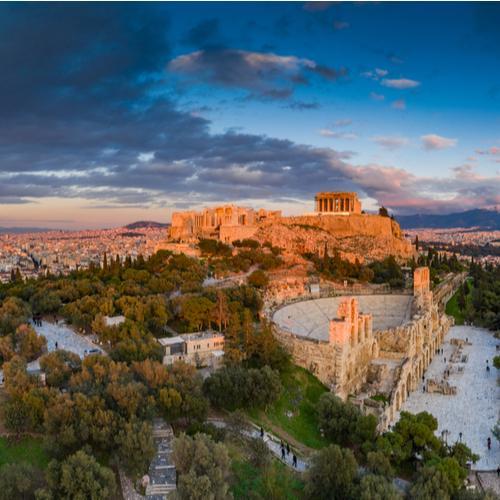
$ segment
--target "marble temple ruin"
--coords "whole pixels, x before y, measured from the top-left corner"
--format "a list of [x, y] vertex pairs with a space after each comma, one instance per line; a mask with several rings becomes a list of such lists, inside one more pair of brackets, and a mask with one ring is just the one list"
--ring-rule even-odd
[[207, 208], [200, 211], [173, 212], [169, 236], [170, 240], [177, 240], [181, 242], [189, 242], [196, 241], [201, 238], [208, 238], [220, 240], [226, 243], [231, 243], [236, 240], [252, 237], [256, 231], [259, 223], [263, 221], [281, 217], [281, 211], [271, 211], [263, 209], [256, 210], [246, 207], [239, 207], [231, 204]]
[[316, 194], [315, 199], [315, 211], [322, 214], [348, 215], [351, 214], [361, 214], [361, 202], [358, 200], [357, 193], [353, 192], [321, 192]]

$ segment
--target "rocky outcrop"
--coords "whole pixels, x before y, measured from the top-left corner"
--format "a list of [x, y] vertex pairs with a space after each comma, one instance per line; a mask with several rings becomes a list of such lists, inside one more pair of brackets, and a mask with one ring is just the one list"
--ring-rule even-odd
[[264, 243], [269, 242], [291, 253], [301, 254], [308, 252], [322, 254], [326, 248], [329, 253], [339, 252], [343, 257], [353, 261], [357, 258], [362, 262], [382, 259], [392, 254], [403, 262], [415, 255], [415, 251], [409, 240], [405, 239], [397, 222], [389, 218], [376, 215], [356, 214], [347, 215], [311, 215], [291, 217], [283, 217], [261, 223], [253, 237]]

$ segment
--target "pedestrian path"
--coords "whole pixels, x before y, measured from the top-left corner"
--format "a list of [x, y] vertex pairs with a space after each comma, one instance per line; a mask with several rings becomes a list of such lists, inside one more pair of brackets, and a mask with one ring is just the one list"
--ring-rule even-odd
[[[296, 467], [293, 463], [294, 450], [290, 448], [290, 452], [286, 453], [286, 443], [283, 443], [285, 450], [284, 457], [282, 453], [281, 440], [272, 434], [264, 431], [264, 435], [262, 438], [260, 428], [254, 424], [250, 423], [250, 428], [242, 431], [242, 434], [251, 438], [262, 439], [274, 456], [283, 463], [289, 467], [301, 472], [305, 472], [308, 467], [308, 462], [298, 456], [296, 452], [295, 453], [297, 460]], [[226, 427], [227, 423], [221, 419], [209, 419], [208, 422], [218, 427]]]

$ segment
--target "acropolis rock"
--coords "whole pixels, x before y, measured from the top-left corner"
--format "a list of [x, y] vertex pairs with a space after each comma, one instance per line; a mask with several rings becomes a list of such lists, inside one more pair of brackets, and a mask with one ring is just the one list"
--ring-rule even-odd
[[392, 255], [403, 262], [415, 255], [415, 251], [409, 240], [405, 239], [397, 222], [389, 217], [361, 213], [361, 204], [355, 193], [341, 192], [323, 192], [317, 194], [315, 198], [316, 211], [300, 216], [283, 217], [281, 211], [255, 210], [249, 208], [227, 205], [208, 208], [198, 211], [175, 212], [172, 217], [172, 225], [169, 232], [170, 243], [194, 244], [201, 238], [214, 238], [229, 244], [236, 240], [247, 238], [255, 239], [263, 243], [268, 242], [291, 254], [300, 255], [304, 253], [330, 253], [339, 252], [342, 257], [352, 261], [379, 260]]

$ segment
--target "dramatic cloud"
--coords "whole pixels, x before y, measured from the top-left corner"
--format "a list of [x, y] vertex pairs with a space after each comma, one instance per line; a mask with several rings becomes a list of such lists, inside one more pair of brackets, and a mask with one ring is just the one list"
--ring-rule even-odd
[[198, 47], [207, 47], [219, 44], [222, 40], [219, 27], [219, 21], [216, 19], [208, 19], [199, 23], [188, 31], [184, 39], [184, 43]]
[[384, 79], [381, 81], [381, 85], [391, 88], [398, 89], [409, 89], [418, 87], [421, 83], [415, 80], [403, 78], [398, 79]]
[[453, 147], [457, 144], [458, 140], [452, 138], [448, 138], [434, 134], [428, 134], [430, 135], [425, 135], [421, 137], [422, 142], [424, 149], [429, 150], [441, 150]]
[[294, 91], [297, 84], [307, 84], [310, 78], [315, 76], [328, 81], [335, 81], [347, 75], [347, 70], [343, 68], [337, 69], [321, 65], [312, 60], [293, 56], [283, 56], [268, 52], [257, 52], [229, 49], [214, 49], [212, 50], [200, 50], [174, 58], [168, 65], [168, 69], [172, 72], [192, 77], [197, 80], [220, 86], [244, 89], [261, 96], [279, 99], [289, 97]]
[[379, 145], [389, 150], [395, 150], [407, 145], [409, 143], [409, 139], [405, 137], [397, 136], [377, 136], [372, 138], [373, 141]]
[[[314, 192], [327, 189], [357, 190], [361, 197], [370, 197], [399, 213], [461, 209], [499, 204], [499, 176], [482, 176], [469, 168], [458, 168], [448, 177], [419, 177], [397, 166], [355, 164], [356, 154], [329, 147], [316, 147], [266, 135], [235, 130], [215, 133], [218, 124], [189, 111], [205, 103], [195, 102], [181, 107], [178, 92], [167, 85], [176, 79], [164, 69], [168, 60], [181, 74], [221, 86], [238, 88], [255, 95], [288, 95], [312, 78], [334, 81], [343, 73], [307, 59], [264, 52], [239, 51], [212, 47], [172, 59], [168, 38], [170, 21], [163, 4], [151, 4], [147, 9], [137, 4], [54, 4], [14, 7], [10, 4], [0, 4], [0, 22], [2, 74], [0, 81], [0, 204], [8, 205], [11, 212], [15, 205], [32, 204], [34, 210], [50, 200], [79, 203], [81, 198], [94, 207], [150, 207], [173, 208], [228, 201], [251, 204], [312, 201]], [[204, 33], [217, 38], [216, 22], [196, 26], [185, 38], [191, 43], [202, 41]], [[339, 120], [325, 128], [327, 138], [346, 133], [347, 120]], [[301, 102], [306, 109], [315, 108], [316, 103]], [[282, 104], [300, 105], [301, 101], [292, 100]]]

